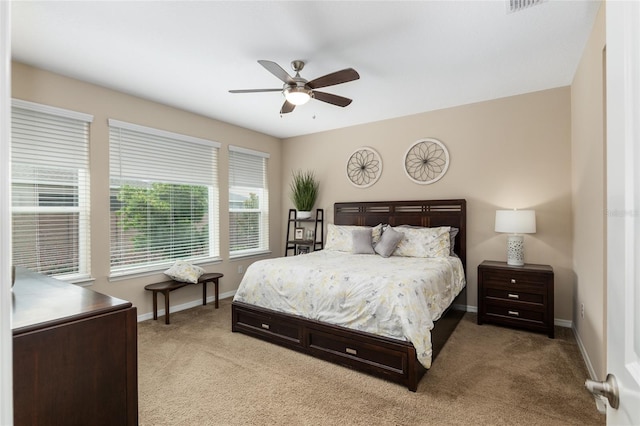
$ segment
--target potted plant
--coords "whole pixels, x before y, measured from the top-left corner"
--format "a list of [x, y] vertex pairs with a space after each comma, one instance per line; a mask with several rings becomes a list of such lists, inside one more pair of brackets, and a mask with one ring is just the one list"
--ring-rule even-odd
[[293, 179], [290, 185], [291, 191], [291, 199], [298, 212], [296, 217], [302, 219], [311, 217], [311, 212], [318, 196], [319, 184], [316, 179], [313, 171], [294, 170], [292, 174]]

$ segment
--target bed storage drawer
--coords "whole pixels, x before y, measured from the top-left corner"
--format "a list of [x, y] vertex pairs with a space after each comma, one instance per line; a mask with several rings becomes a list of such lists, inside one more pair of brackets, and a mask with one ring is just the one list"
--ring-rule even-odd
[[415, 392], [420, 379], [427, 370], [418, 362], [414, 346], [408, 342], [395, 340], [308, 319], [288, 314], [271, 311], [263, 308], [234, 301], [232, 305], [232, 331], [244, 333], [335, 363], [403, 384]]
[[270, 341], [277, 340], [288, 346], [300, 346], [303, 344], [302, 339], [303, 332], [300, 326], [295, 323], [283, 321], [266, 312], [257, 312], [254, 310], [246, 310], [242, 308], [238, 308], [234, 310], [233, 331], [243, 331], [258, 337], [263, 337]]
[[391, 347], [381, 349], [380, 345], [374, 346], [363, 341], [357, 340], [352, 337], [342, 336], [338, 333], [329, 334], [309, 327], [307, 336], [309, 349], [312, 354], [321, 355], [325, 358], [331, 358], [344, 365], [359, 366], [359, 367], [366, 366], [368, 370], [388, 371], [398, 374], [404, 374], [407, 370], [407, 353]]

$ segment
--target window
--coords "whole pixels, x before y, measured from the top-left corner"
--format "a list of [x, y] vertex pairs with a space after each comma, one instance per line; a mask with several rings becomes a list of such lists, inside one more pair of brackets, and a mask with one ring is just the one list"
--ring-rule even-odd
[[110, 160], [110, 214], [111, 276], [162, 269], [177, 259], [187, 260], [193, 262], [212, 260], [219, 258], [219, 218], [217, 168], [219, 144], [215, 142], [109, 119]]
[[230, 253], [231, 257], [236, 257], [267, 252], [269, 248], [269, 227], [267, 173], [267, 162], [269, 154], [233, 146], [229, 146], [229, 211]]
[[88, 137], [93, 116], [85, 114], [14, 99], [12, 105], [12, 145], [12, 238], [13, 264], [41, 273], [71, 280], [88, 279], [90, 272]]

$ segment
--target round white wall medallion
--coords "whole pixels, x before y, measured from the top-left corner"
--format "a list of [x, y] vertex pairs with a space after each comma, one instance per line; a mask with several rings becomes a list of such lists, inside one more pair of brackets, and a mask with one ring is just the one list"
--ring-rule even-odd
[[373, 148], [367, 147], [361, 147], [352, 153], [347, 160], [346, 173], [348, 180], [355, 186], [361, 188], [365, 188], [374, 185], [380, 177], [382, 172], [382, 161], [380, 155]]
[[436, 139], [430, 138], [426, 138], [417, 141], [409, 148], [404, 158], [404, 170], [410, 180], [419, 184], [431, 184], [436, 182], [444, 176], [449, 166], [449, 153], [443, 143]]

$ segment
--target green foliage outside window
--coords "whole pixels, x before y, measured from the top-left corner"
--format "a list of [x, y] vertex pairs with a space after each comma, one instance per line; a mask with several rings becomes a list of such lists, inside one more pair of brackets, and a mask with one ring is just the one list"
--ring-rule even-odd
[[[260, 211], [248, 211], [246, 212], [236, 211], [230, 213], [230, 224], [231, 228], [230, 243], [230, 252], [252, 249], [259, 247], [260, 223]], [[251, 210], [255, 210], [259, 209], [259, 199], [256, 193], [250, 193], [248, 198], [242, 202], [242, 209]]]
[[183, 185], [159, 183], [153, 183], [150, 188], [126, 185], [121, 188], [118, 194], [118, 200], [121, 204], [118, 214], [126, 231], [134, 230], [132, 241], [136, 250], [151, 251], [163, 259], [178, 259], [206, 254], [208, 245], [208, 188], [204, 186]]

